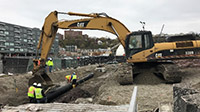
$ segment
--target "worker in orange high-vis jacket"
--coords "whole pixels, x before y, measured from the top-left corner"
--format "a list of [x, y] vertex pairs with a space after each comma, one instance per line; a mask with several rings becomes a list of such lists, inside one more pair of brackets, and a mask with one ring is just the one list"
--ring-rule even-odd
[[72, 82], [70, 83], [72, 83], [72, 87], [75, 88], [76, 87], [77, 75], [74, 71], [72, 75], [68, 75], [64, 77], [67, 79], [68, 83]]
[[30, 86], [28, 90], [28, 94], [27, 92], [30, 102], [31, 103], [35, 103], [36, 102], [34, 94], [35, 90], [36, 86], [37, 88], [37, 83], [32, 83], [34, 84]]

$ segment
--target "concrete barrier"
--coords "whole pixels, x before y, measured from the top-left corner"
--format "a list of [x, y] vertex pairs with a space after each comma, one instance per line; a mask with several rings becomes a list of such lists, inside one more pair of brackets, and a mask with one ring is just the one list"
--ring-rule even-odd
[[200, 112], [200, 106], [199, 108], [200, 104], [200, 94], [198, 93], [199, 94], [186, 95], [181, 97], [181, 105], [182, 103], [181, 108], [181, 112]]
[[[54, 58], [53, 61], [54, 63], [53, 70], [63, 69], [70, 68], [77, 68], [79, 66], [83, 66], [91, 64], [101, 63], [105, 63], [114, 59], [109, 57], [103, 56], [99, 56], [97, 57], [93, 57], [77, 59], [72, 59], [68, 60], [64, 59]], [[5, 73], [9, 73], [7, 72], [14, 73], [25, 73], [33, 70], [33, 58], [17, 57], [6, 57], [5, 60], [5, 66], [6, 67], [2, 68]], [[1, 71], [1, 67], [0, 70], [0, 74], [2, 70]]]
[[[199, 109], [194, 105], [198, 105], [196, 104], [195, 103], [195, 99], [191, 98], [194, 97], [192, 96], [198, 93], [198, 91], [194, 89], [193, 89], [190, 87], [185, 85], [185, 86], [177, 84], [176, 84], [174, 85], [173, 86], [173, 91], [174, 107], [174, 112], [200, 112], [200, 111], [193, 111], [191, 110], [195, 110]], [[191, 100], [186, 100], [189, 99]], [[197, 101], [196, 103], [198, 103]], [[189, 101], [191, 102], [188, 102]], [[192, 102], [194, 103], [191, 103]]]
[[5, 73], [11, 72], [9, 73], [25, 73], [27, 71], [27, 67], [29, 62], [29, 58], [10, 58], [6, 57], [5, 60], [5, 61], [4, 69]]

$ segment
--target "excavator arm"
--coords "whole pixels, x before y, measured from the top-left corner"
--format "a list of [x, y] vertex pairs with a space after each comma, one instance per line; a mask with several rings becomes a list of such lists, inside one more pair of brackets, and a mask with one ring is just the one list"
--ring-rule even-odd
[[[131, 33], [130, 32], [121, 22], [115, 19], [110, 17], [104, 13], [98, 13], [86, 14], [76, 13], [70, 12], [66, 13], [54, 11], [55, 12], [51, 12], [45, 19], [45, 20], [37, 47], [36, 59], [34, 59], [34, 68], [33, 72], [34, 78], [31, 79], [33, 80], [29, 80], [29, 85], [34, 82], [40, 82], [49, 83], [46, 85], [51, 85], [52, 83], [51, 79], [49, 78], [44, 69], [45, 63], [52, 45], [56, 36], [57, 30], [60, 29], [82, 29], [97, 30], [101, 30], [112, 33], [113, 34], [117, 36], [121, 44], [125, 47], [125, 41], [127, 34]], [[66, 14], [72, 16], [80, 16], [85, 17], [85, 18], [73, 20], [58, 20], [58, 14]], [[39, 65], [37, 65], [39, 51], [41, 48], [41, 54], [40, 58], [41, 64]]]
[[[125, 39], [127, 34], [131, 32], [119, 21], [110, 17], [103, 13], [86, 14], [74, 13], [71, 12], [67, 13], [61, 13], [54, 11], [55, 12], [51, 12], [46, 18], [45, 21], [40, 38], [37, 48], [38, 48], [38, 50], [41, 48], [41, 57], [42, 59], [46, 60], [48, 54], [51, 48], [51, 46], [55, 38], [57, 30], [60, 28], [61, 29], [82, 29], [97, 30], [101, 30], [112, 33], [112, 34], [116, 35], [123, 46], [125, 46]], [[69, 14], [67, 15], [90, 17], [88, 18], [74, 20], [71, 20], [59, 21], [57, 15], [59, 14]], [[42, 47], [41, 47], [41, 43], [42, 43]]]

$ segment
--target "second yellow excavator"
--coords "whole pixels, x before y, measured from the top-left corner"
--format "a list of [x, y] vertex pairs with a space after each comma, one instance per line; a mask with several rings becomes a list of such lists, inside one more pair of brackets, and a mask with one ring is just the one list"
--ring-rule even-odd
[[[163, 76], [166, 82], [172, 83], [181, 81], [181, 77], [173, 63], [169, 62], [169, 60], [180, 59], [184, 59], [199, 58], [200, 54], [199, 50], [200, 48], [200, 40], [191, 40], [171, 42], [155, 43], [153, 41], [152, 33], [149, 31], [139, 31], [131, 32], [119, 21], [115, 19], [110, 17], [104, 13], [93, 13], [89, 14], [75, 13], [69, 12], [67, 13], [54, 11], [49, 14], [46, 18], [41, 33], [39, 42], [37, 47], [38, 51], [41, 49], [41, 57], [40, 55], [41, 63], [39, 66], [37, 64], [38, 58], [34, 59], [34, 63], [33, 78], [29, 79], [29, 84], [35, 82], [39, 82], [44, 83], [47, 85], [51, 85], [52, 81], [45, 72], [44, 68], [46, 60], [52, 44], [55, 38], [58, 29], [82, 29], [97, 30], [101, 30], [112, 33], [118, 37], [118, 39], [123, 46], [124, 47], [127, 61], [130, 64], [126, 64], [126, 70], [131, 71], [130, 74], [124, 74], [124, 76], [128, 75], [133, 77], [138, 74], [141, 73], [143, 68], [154, 68], [154, 73]], [[58, 14], [66, 14], [72, 16], [81, 16], [85, 18], [73, 20], [58, 20]], [[125, 80], [126, 81], [119, 82], [122, 84], [131, 83]], [[119, 69], [125, 69], [124, 67]]]

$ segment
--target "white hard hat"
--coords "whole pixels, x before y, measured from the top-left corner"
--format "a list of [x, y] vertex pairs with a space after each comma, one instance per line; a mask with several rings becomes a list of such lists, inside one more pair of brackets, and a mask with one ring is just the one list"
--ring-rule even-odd
[[33, 83], [34, 86], [38, 86], [37, 85], [36, 81], [35, 83]]
[[39, 84], [38, 82], [37, 87], [41, 87], [42, 86], [40, 82]]

